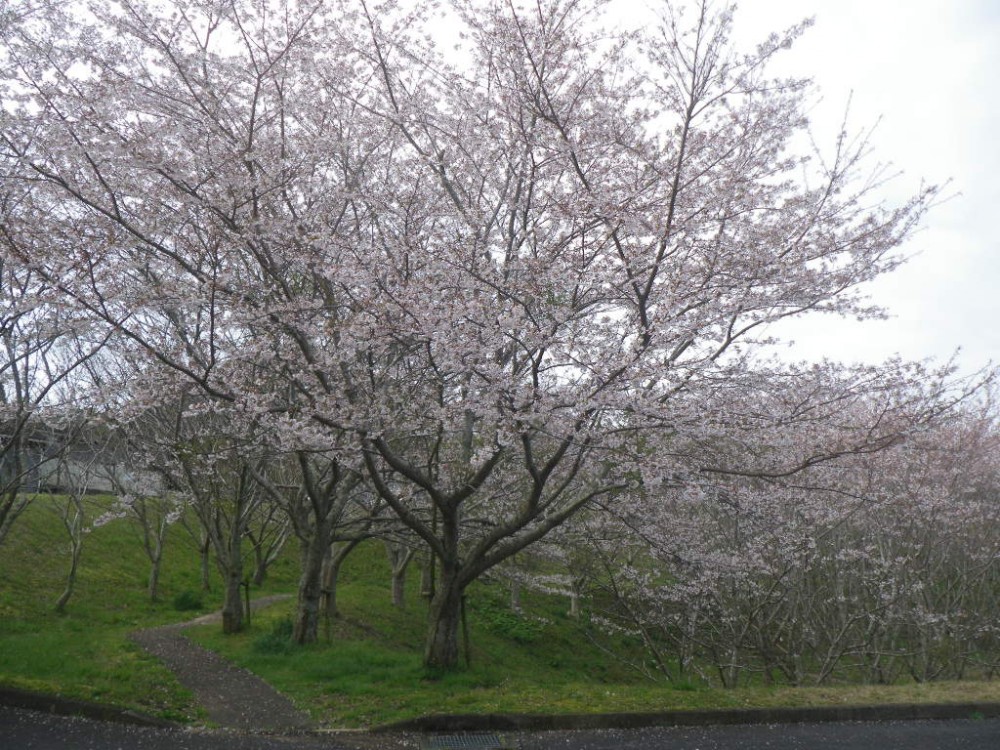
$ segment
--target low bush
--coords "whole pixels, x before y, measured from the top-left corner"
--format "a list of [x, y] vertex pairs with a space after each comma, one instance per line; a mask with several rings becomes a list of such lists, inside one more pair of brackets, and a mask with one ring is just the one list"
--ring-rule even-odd
[[292, 648], [292, 640], [293, 624], [291, 618], [282, 618], [273, 624], [271, 630], [254, 641], [253, 646], [254, 651], [265, 654], [288, 654]]
[[177, 594], [173, 600], [173, 608], [177, 611], [195, 611], [203, 609], [204, 606], [202, 597], [198, 594], [188, 589]]

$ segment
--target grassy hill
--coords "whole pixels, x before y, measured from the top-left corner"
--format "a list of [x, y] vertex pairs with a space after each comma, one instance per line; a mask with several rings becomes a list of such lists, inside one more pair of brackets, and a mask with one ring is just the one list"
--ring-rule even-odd
[[[181, 721], [198, 719], [198, 712], [189, 695], [163, 666], [128, 640], [128, 634], [141, 628], [189, 619], [219, 607], [221, 586], [208, 593], [201, 593], [198, 555], [187, 533], [178, 525], [171, 529], [164, 555], [160, 602], [151, 604], [146, 593], [149, 564], [142, 549], [138, 528], [123, 519], [93, 529], [85, 536], [76, 589], [63, 616], [52, 610], [64, 587], [69, 564], [68, 537], [60, 519], [61, 498], [44, 496], [37, 499], [17, 522], [0, 550], [0, 684], [122, 706]], [[267, 590], [288, 590], [295, 578], [294, 561], [288, 558], [276, 566]], [[91, 521], [107, 510], [111, 500], [100, 496], [87, 498], [88, 515]], [[192, 611], [177, 611], [171, 602], [184, 591], [203, 605]]]
[[[524, 592], [522, 615], [510, 611], [506, 586], [488, 581], [470, 588], [467, 601], [471, 666], [454, 674], [430, 675], [421, 666], [426, 606], [418, 593], [418, 568], [411, 568], [405, 609], [390, 605], [389, 570], [382, 544], [373, 541], [358, 548], [345, 562], [338, 596], [341, 612], [320, 644], [295, 648], [288, 643], [293, 601], [283, 602], [254, 616], [250, 629], [236, 636], [223, 636], [216, 625], [192, 630], [191, 637], [264, 677], [328, 727], [366, 726], [431, 713], [642, 711], [712, 707], [853, 704], [896, 702], [1000, 701], [1000, 683], [950, 683], [804, 688], [765, 686], [735, 690], [714, 689], [696, 684], [652, 683], [595, 643], [597, 632], [585, 621], [568, 618], [565, 598]], [[56, 615], [52, 608], [63, 587], [68, 560], [66, 537], [58, 513], [60, 498], [42, 498], [28, 510], [0, 551], [0, 684], [109, 703], [183, 721], [199, 721], [199, 712], [188, 694], [159, 663], [129, 642], [127, 634], [141, 628], [189, 619], [219, 606], [219, 585], [202, 594], [197, 552], [181, 526], [173, 527], [163, 562], [161, 603], [149, 603], [145, 590], [148, 567], [135, 526], [122, 519], [94, 529], [85, 540], [77, 590], [64, 616]], [[296, 590], [297, 548], [291, 543], [255, 596]], [[643, 658], [636, 644], [623, 637], [610, 644], [628, 660]], [[179, 595], [202, 599], [201, 609], [179, 612], [172, 604]], [[90, 498], [91, 512], [95, 517], [109, 505], [107, 498]]]

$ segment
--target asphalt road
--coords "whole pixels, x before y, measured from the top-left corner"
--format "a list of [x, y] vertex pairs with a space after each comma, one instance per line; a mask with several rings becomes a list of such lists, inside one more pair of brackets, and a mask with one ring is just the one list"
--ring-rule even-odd
[[620, 730], [605, 730], [593, 732], [576, 732], [542, 733], [522, 737], [522, 750], [1000, 750], [1000, 719], [980, 720], [924, 721], [867, 723], [862, 722], [782, 725], [748, 725]]
[[[994, 750], [1000, 749], [1000, 719], [947, 721], [734, 726], [532, 733], [506, 736], [519, 740], [523, 750], [892, 750]], [[421, 743], [412, 737], [365, 736], [277, 738], [221, 733], [155, 729], [44, 714], [32, 711], [0, 707], [0, 749], [39, 750], [301, 750], [369, 748], [419, 748]]]

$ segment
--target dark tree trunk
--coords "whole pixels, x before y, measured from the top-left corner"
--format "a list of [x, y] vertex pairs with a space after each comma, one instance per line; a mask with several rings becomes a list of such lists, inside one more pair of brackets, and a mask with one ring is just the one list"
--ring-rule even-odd
[[268, 562], [261, 557], [258, 557], [253, 578], [253, 583], [255, 587], [261, 587], [264, 583], [266, 579], [268, 567]]
[[241, 592], [243, 569], [243, 563], [241, 545], [243, 535], [242, 530], [234, 525], [230, 532], [226, 565], [220, 564], [220, 571], [223, 575], [225, 583], [223, 608], [222, 612], [223, 622], [223, 633], [230, 634], [240, 632], [244, 626], [244, 610]]
[[321, 599], [323, 591], [323, 575], [324, 559], [329, 549], [328, 536], [328, 529], [318, 528], [309, 540], [302, 542], [302, 571], [299, 583], [297, 608], [292, 637], [293, 641], [298, 644], [314, 643], [318, 640], [321, 605]]
[[225, 575], [224, 601], [222, 610], [223, 630], [224, 634], [233, 634], [239, 632], [243, 629], [244, 617], [244, 611], [241, 590], [242, 582], [239, 570], [228, 570]]
[[287, 523], [279, 518], [278, 514], [286, 512], [276, 505], [272, 505], [258, 522], [258, 528], [249, 528], [247, 535], [251, 543], [254, 556], [254, 565], [253, 582], [256, 587], [262, 586], [267, 578], [269, 567], [280, 555], [288, 536], [288, 528]]
[[329, 547], [328, 552], [324, 560], [322, 580], [322, 610], [328, 621], [340, 616], [337, 604], [337, 589], [340, 569], [344, 561], [353, 549], [359, 544], [359, 540], [353, 540], [344, 544], [335, 543]]
[[151, 559], [148, 587], [148, 596], [152, 602], [157, 602], [159, 598], [159, 583], [162, 558], [162, 546], [156, 550], [156, 554]]
[[453, 670], [459, 666], [459, 640], [461, 624], [461, 608], [463, 588], [459, 583], [457, 571], [448, 569], [443, 564], [435, 595], [430, 604], [428, 633], [424, 658], [424, 666], [430, 669], [441, 670]]
[[429, 552], [424, 554], [421, 563], [421, 583], [420, 596], [430, 601], [434, 595], [434, 554]]
[[211, 590], [211, 572], [210, 563], [211, 539], [208, 533], [204, 531], [204, 537], [200, 544], [200, 564], [202, 589], [207, 592]]
[[400, 608], [404, 608], [405, 604], [405, 595], [406, 565], [401, 568], [393, 571], [392, 578], [392, 603], [394, 607]]
[[253, 580], [253, 585], [259, 588], [265, 584], [263, 582], [267, 580], [267, 565], [259, 565], [254, 569]]
[[322, 578], [323, 594], [322, 606], [324, 614], [328, 621], [340, 616], [337, 601], [337, 589], [340, 565], [340, 560], [336, 559], [336, 555], [330, 554], [326, 560], [325, 559]]

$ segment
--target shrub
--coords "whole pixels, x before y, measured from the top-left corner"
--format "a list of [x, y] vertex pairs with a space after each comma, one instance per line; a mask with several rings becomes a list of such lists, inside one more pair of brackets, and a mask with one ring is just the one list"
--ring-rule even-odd
[[176, 595], [173, 600], [173, 606], [176, 611], [188, 611], [201, 610], [203, 607], [203, 600], [199, 594], [189, 590], [185, 590]]
[[509, 639], [522, 645], [532, 643], [540, 639], [544, 633], [544, 624], [537, 619], [518, 614], [511, 611], [486, 604], [478, 608], [477, 616], [488, 630], [501, 637]]
[[254, 641], [253, 647], [256, 652], [268, 654], [288, 654], [293, 645], [291, 640], [293, 629], [292, 619], [286, 617], [275, 622], [272, 626], [271, 630]]

